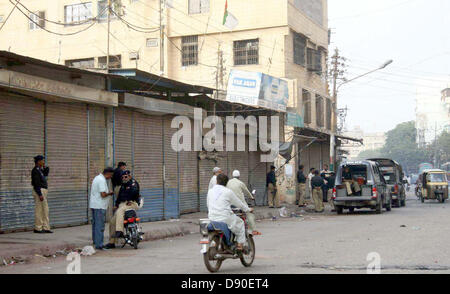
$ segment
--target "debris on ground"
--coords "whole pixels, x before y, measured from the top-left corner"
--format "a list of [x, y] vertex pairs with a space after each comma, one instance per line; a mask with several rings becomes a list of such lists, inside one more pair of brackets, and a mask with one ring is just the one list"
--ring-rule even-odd
[[406, 227], [406, 225], [400, 225], [400, 227]]
[[94, 247], [89, 245], [84, 247], [83, 248], [81, 252], [81, 255], [86, 256], [90, 256], [96, 253], [95, 249], [93, 248]]
[[419, 230], [422, 228], [415, 226], [411, 228], [413, 229], [411, 230]]
[[288, 217], [288, 212], [286, 208], [287, 207], [282, 207], [279, 211], [280, 217], [281, 217], [285, 218]]

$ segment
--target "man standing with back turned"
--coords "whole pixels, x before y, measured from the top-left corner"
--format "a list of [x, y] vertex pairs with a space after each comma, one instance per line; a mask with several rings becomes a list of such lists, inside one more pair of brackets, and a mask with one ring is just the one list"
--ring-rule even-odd
[[35, 167], [31, 170], [32, 185], [33, 189], [32, 193], [35, 203], [35, 226], [34, 233], [53, 233], [50, 229], [49, 220], [49, 212], [47, 199], [48, 187], [47, 181], [47, 177], [49, 173], [49, 167], [45, 167], [45, 163], [43, 155], [38, 155], [34, 157]]
[[273, 208], [275, 204], [276, 209], [280, 207], [278, 194], [277, 192], [276, 183], [275, 166], [271, 165], [271, 171], [267, 174], [266, 181], [269, 208]]

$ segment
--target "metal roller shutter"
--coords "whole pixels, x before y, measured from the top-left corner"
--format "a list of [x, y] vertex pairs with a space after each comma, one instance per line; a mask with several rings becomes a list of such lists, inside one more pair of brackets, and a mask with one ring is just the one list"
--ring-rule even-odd
[[114, 109], [114, 155], [115, 166], [120, 161], [126, 162], [128, 169], [133, 172], [133, 119], [133, 112], [129, 110], [121, 108], [117, 108], [119, 109]]
[[[199, 172], [198, 168], [199, 168], [198, 152], [194, 151], [180, 151], [179, 154], [179, 171], [180, 183], [179, 187], [180, 191], [180, 213], [183, 214], [195, 212], [199, 211]], [[191, 126], [193, 126], [193, 120], [191, 120]]]
[[164, 181], [165, 186], [164, 193], [164, 219], [179, 218], [179, 186], [178, 157], [179, 155], [177, 151], [173, 150], [171, 143], [172, 136], [176, 133], [178, 129], [171, 128], [171, 123], [173, 116], [164, 116], [164, 127], [163, 125], [164, 132], [163, 136], [164, 144], [164, 170], [165, 174]]
[[212, 171], [216, 164], [213, 160], [209, 160], [205, 159], [199, 161], [199, 178], [200, 210], [203, 211], [207, 211], [206, 200], [206, 198], [208, 191], [209, 182], [212, 176], [213, 176]]
[[141, 195], [144, 199], [144, 207], [139, 212], [140, 217], [146, 221], [154, 221], [163, 219], [164, 215], [163, 169], [162, 130], [162, 118], [143, 114], [135, 111], [134, 116], [134, 174], [140, 185]]
[[231, 180], [232, 176], [232, 172], [235, 170], [239, 170], [240, 174], [240, 180], [245, 183], [244, 184], [248, 185], [249, 162], [249, 152], [237, 151], [235, 152], [228, 152], [228, 163], [229, 173], [228, 175]]
[[0, 92], [0, 231], [5, 231], [19, 229], [32, 228], [34, 224], [34, 202], [32, 194], [31, 179], [31, 170], [34, 166], [33, 157], [44, 152], [44, 103], [33, 99]]
[[87, 160], [88, 156], [87, 111], [87, 106], [83, 104], [47, 103], [47, 158], [50, 169], [50, 174], [48, 179], [49, 187], [49, 199], [50, 223], [57, 226], [68, 225], [74, 225], [87, 223], [88, 217], [88, 199], [87, 188], [88, 184], [87, 180], [88, 164]]
[[264, 200], [266, 189], [266, 178], [267, 170], [266, 168], [267, 164], [261, 161], [261, 152], [249, 152], [249, 188], [252, 190], [256, 190], [256, 197], [255, 195], [257, 205], [264, 205]]

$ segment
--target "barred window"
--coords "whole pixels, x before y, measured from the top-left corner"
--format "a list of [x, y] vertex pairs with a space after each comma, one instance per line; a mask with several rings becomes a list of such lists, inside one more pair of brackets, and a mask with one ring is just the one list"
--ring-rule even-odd
[[302, 99], [304, 111], [304, 123], [309, 124], [311, 123], [311, 93], [306, 90], [303, 90], [302, 93]]
[[189, 0], [189, 14], [198, 14], [207, 13], [209, 12], [210, 4], [210, 0]]
[[77, 4], [67, 5], [64, 7], [65, 17], [65, 22], [67, 23], [71, 23], [75, 24], [91, 18], [92, 18], [92, 4], [91, 2], [87, 2], [85, 3], [81, 3]]
[[250, 65], [259, 63], [259, 39], [251, 39], [253, 40], [248, 40], [234, 41], [233, 51], [234, 53], [234, 65]]
[[322, 70], [322, 55], [320, 50], [317, 50], [312, 48], [308, 48], [307, 51], [307, 69], [316, 73], [320, 75]]
[[29, 21], [29, 30], [36, 30], [40, 28], [44, 28], [45, 26], [45, 11], [38, 11], [34, 13], [30, 13], [29, 16], [30, 20]]
[[321, 95], [316, 95], [316, 123], [318, 127], [323, 127], [324, 125], [324, 102], [323, 97], [319, 96]]
[[[109, 60], [109, 68], [121, 68], [121, 55], [110, 55]], [[107, 65], [107, 56], [100, 56], [102, 57], [98, 57], [98, 67], [104, 69], [106, 69]]]
[[95, 60], [92, 56], [92, 58], [78, 59], [70, 60], [66, 60], [65, 63], [66, 66], [83, 69], [95, 68]]
[[306, 38], [303, 36], [299, 34], [294, 32], [294, 46], [293, 50], [294, 54], [294, 63], [303, 66], [305, 66], [306, 62], [305, 63], [306, 45]]
[[330, 130], [331, 130], [332, 126], [331, 128], [332, 111], [332, 106], [331, 101], [330, 99], [326, 99], [326, 121], [327, 129]]
[[182, 66], [198, 65], [198, 36], [184, 36], [186, 37], [182, 37]]

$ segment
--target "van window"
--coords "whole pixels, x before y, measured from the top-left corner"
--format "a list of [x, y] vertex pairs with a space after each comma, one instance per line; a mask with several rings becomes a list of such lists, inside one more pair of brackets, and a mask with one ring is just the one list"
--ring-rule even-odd
[[357, 181], [362, 185], [367, 184], [368, 176], [367, 170], [367, 166], [365, 165], [343, 165], [341, 169], [341, 174], [339, 175], [341, 179], [341, 183], [342, 182], [346, 180], [352, 180]]

